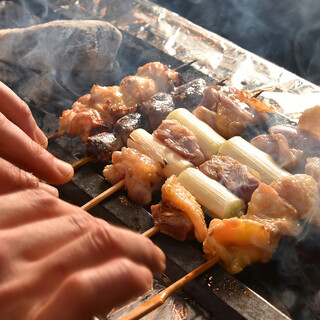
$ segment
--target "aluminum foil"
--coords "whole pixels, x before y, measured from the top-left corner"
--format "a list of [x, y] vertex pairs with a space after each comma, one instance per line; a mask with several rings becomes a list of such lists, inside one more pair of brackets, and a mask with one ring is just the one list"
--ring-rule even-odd
[[216, 80], [224, 79], [228, 77], [227, 84], [245, 90], [269, 87], [274, 87], [273, 92], [266, 92], [260, 95], [265, 101], [281, 107], [283, 112], [293, 118], [297, 118], [304, 110], [320, 103], [320, 89], [317, 85], [313, 84], [282, 68], [242, 48], [218, 35], [203, 28], [166, 9], [145, 0], [106, 1], [100, 0], [93, 1], [65, 1], [64, 5], [57, 5], [57, 2], [49, 1], [51, 8], [70, 18], [102, 19], [107, 20], [123, 31], [137, 37], [185, 63], [197, 59], [193, 66], [194, 68]]

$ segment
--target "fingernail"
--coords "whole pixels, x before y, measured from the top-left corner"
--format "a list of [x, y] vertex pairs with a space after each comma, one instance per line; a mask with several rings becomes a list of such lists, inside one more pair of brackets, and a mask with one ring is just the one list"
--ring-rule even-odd
[[74, 170], [71, 164], [68, 163], [63, 161], [56, 158], [55, 160], [57, 165], [57, 167], [59, 171], [61, 174], [62, 175], [66, 177], [72, 177], [74, 173]]
[[41, 183], [40, 181], [39, 186], [39, 188], [46, 191], [54, 196], [58, 198], [59, 196], [59, 191], [54, 187], [45, 183]]
[[35, 131], [35, 136], [36, 142], [42, 146], [42, 147], [46, 149], [48, 145], [48, 140], [44, 133], [38, 128]]

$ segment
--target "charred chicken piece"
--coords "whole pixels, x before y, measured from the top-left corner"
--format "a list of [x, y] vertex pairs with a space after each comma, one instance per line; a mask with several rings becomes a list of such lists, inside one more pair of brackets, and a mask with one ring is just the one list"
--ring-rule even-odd
[[315, 180], [311, 176], [304, 174], [298, 174], [287, 177], [284, 177], [279, 179], [271, 184], [270, 186], [277, 191], [280, 197], [284, 199], [289, 203], [298, 211], [299, 217], [305, 220], [318, 226], [320, 226], [320, 213], [319, 209], [320, 205], [319, 192], [317, 184]]
[[140, 113], [131, 113], [129, 114], [124, 116], [117, 121], [114, 127], [113, 133], [122, 140], [122, 145], [126, 146], [127, 142], [127, 140], [131, 132], [143, 126], [143, 121], [142, 117]]
[[230, 138], [237, 135], [245, 135], [247, 125], [257, 125], [266, 122], [267, 116], [265, 112], [258, 111], [245, 102], [239, 90], [228, 87], [223, 87], [215, 85], [211, 85], [205, 89], [203, 98], [198, 107], [194, 110], [194, 114], [201, 120], [205, 122], [225, 138]]
[[125, 187], [130, 198], [139, 204], [145, 206], [151, 202], [153, 191], [159, 189], [164, 180], [160, 165], [149, 157], [132, 148], [127, 148], [123, 147], [120, 151], [113, 152], [112, 157], [113, 165], [107, 165], [103, 171], [103, 174], [107, 181], [114, 184], [124, 179]]
[[104, 132], [93, 136], [89, 137], [86, 144], [87, 148], [87, 155], [95, 162], [106, 162], [110, 160], [113, 152], [123, 146], [122, 141], [116, 136], [112, 133]]
[[206, 87], [206, 83], [204, 79], [199, 78], [180, 86], [175, 88], [171, 94], [175, 105], [175, 108], [185, 108], [189, 110], [189, 111], [193, 111], [196, 106], [198, 106], [201, 101], [203, 97], [204, 91]]
[[307, 163], [305, 167], [305, 173], [309, 175], [318, 183], [320, 183], [320, 158], [318, 157], [314, 157], [310, 158], [307, 158]]
[[197, 139], [191, 130], [183, 126], [178, 122], [174, 120], [164, 120], [158, 128], [158, 129], [154, 131], [153, 136], [162, 142], [168, 147], [189, 161], [196, 166], [197, 166], [204, 162], [205, 158], [201, 150]]
[[215, 155], [210, 159], [199, 166], [199, 170], [212, 179], [218, 181], [233, 193], [246, 202], [250, 201], [251, 196], [255, 189], [259, 186], [260, 182], [258, 178], [251, 174], [249, 170], [246, 166], [231, 158], [232, 157]]
[[253, 192], [250, 202], [248, 204], [248, 209], [246, 215], [242, 216], [242, 218], [247, 219], [254, 220], [264, 224], [269, 231], [276, 234], [280, 232], [281, 235], [297, 236], [301, 231], [298, 218], [299, 218], [297, 210], [290, 204], [279, 196], [276, 190], [262, 183], [261, 183], [257, 189]]
[[265, 225], [256, 221], [235, 218], [220, 220], [215, 218], [210, 223], [207, 236], [203, 244], [203, 248], [206, 258], [209, 259], [218, 256], [220, 265], [232, 274], [238, 273], [242, 271], [244, 267], [257, 262], [265, 263], [269, 261], [278, 245], [280, 234], [270, 234]]
[[140, 106], [140, 111], [142, 115], [148, 122], [151, 130], [154, 131], [161, 123], [167, 116], [167, 115], [175, 109], [175, 106], [172, 98], [169, 94], [162, 92], [155, 94], [152, 98], [147, 101], [143, 102]]
[[203, 242], [207, 234], [207, 230], [204, 218], [204, 215], [200, 206], [195, 199], [178, 181], [177, 176], [171, 176], [166, 181], [162, 187], [162, 198], [160, 203], [151, 207], [152, 214], [155, 226], [158, 226], [161, 232], [165, 233], [178, 240], [183, 241], [186, 239], [191, 239], [195, 237], [199, 242]]

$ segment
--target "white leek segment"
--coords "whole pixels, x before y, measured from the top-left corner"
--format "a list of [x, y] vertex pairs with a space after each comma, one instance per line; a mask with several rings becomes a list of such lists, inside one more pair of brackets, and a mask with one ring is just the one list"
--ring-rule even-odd
[[193, 168], [188, 168], [178, 176], [178, 181], [196, 198], [197, 202], [203, 206], [204, 210], [210, 217], [223, 219], [236, 216], [240, 216], [244, 213], [245, 205], [244, 201], [236, 196], [232, 193], [220, 183], [210, 178], [197, 169]]
[[260, 150], [239, 136], [236, 136], [223, 143], [218, 153], [220, 155], [229, 156], [243, 164], [244, 164], [256, 171], [260, 174], [260, 180], [265, 183], [269, 184], [279, 178], [288, 176], [292, 175], [290, 173], [280, 168], [278, 164], [273, 160], [271, 156], [264, 152]]
[[212, 155], [216, 154], [221, 146], [226, 140], [205, 123], [199, 119], [186, 109], [180, 108], [171, 112], [167, 117], [167, 119], [172, 120], [176, 120], [182, 125], [186, 127], [193, 132], [197, 139], [201, 150], [207, 161]]
[[160, 164], [163, 169], [163, 172], [166, 177], [170, 177], [172, 175], [178, 176], [182, 171], [194, 165], [157, 140], [153, 136], [143, 129], [140, 128], [133, 131], [130, 135], [127, 141], [127, 146], [135, 149], [148, 156]]

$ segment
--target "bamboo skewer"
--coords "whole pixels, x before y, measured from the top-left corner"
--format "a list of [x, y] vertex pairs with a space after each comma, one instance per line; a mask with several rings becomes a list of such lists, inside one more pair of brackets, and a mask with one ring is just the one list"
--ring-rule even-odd
[[155, 226], [151, 228], [143, 233], [141, 234], [144, 236], [150, 238], [154, 235], [160, 231], [159, 227]]
[[[99, 195], [91, 200], [81, 207], [83, 210], [87, 211], [89, 210], [102, 201], [106, 199], [113, 194], [124, 187], [124, 180], [120, 180], [120, 181]], [[154, 235], [160, 231], [159, 227], [155, 226], [141, 234], [144, 236], [150, 238]]]
[[165, 302], [167, 298], [180, 289], [186, 284], [193, 280], [204, 272], [209, 269], [213, 266], [219, 261], [219, 257], [214, 257], [206, 262], [177, 281], [162, 291], [152, 298], [141, 305], [135, 309], [131, 311], [118, 320], [131, 320], [140, 319], [140, 318], [154, 310], [160, 306]]
[[187, 63], [185, 63], [171, 70], [173, 71], [177, 71], [189, 66], [198, 60], [196, 59], [193, 60]]
[[84, 157], [78, 160], [73, 163], [72, 162], [72, 167], [75, 169], [77, 169], [82, 166], [90, 162], [92, 162], [92, 158], [87, 156]]
[[116, 192], [124, 187], [124, 180], [120, 180], [120, 181], [102, 193], [88, 202], [84, 205], [81, 208], [86, 211], [90, 210], [90, 209]]
[[48, 142], [49, 142], [53, 141], [62, 136], [65, 132], [60, 130], [54, 133], [49, 136], [48, 136], [47, 140], [48, 138]]

